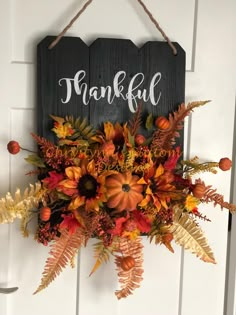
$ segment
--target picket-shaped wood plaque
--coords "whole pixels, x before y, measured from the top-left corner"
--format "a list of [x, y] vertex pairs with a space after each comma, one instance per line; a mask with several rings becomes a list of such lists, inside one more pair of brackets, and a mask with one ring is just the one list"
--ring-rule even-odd
[[88, 47], [80, 38], [70, 37], [64, 37], [51, 51], [47, 48], [54, 38], [48, 35], [38, 46], [38, 99], [37, 114], [39, 135], [52, 139], [50, 129], [52, 128], [50, 114], [59, 116], [72, 115], [76, 117], [87, 117], [91, 124], [96, 127], [100, 126], [101, 122], [109, 120], [113, 122], [124, 122], [130, 119], [140, 103], [142, 104], [143, 114], [151, 113], [155, 116], [162, 115], [166, 116], [184, 102], [185, 92], [185, 51], [175, 42], [178, 53], [175, 57], [167, 42], [148, 42], [138, 49], [130, 40], [118, 39], [97, 39]]

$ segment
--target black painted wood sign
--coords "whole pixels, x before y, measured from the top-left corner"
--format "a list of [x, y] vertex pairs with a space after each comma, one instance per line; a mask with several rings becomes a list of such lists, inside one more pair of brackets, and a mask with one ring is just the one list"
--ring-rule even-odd
[[109, 120], [113, 122], [119, 121], [121, 123], [130, 119], [141, 102], [144, 115], [152, 112], [154, 116], [165, 115], [174, 110], [184, 101], [185, 93], [185, 52], [178, 44], [174, 43], [179, 53], [175, 57], [167, 42], [148, 42], [138, 49], [130, 40], [118, 39], [97, 39], [88, 47], [80, 38], [70, 37], [65, 37], [50, 51], [48, 47], [55, 37], [48, 36], [38, 44], [37, 66], [38, 76], [38, 104], [37, 108], [38, 134], [51, 139], [51, 123], [50, 114], [59, 116], [72, 115], [76, 117], [87, 117], [93, 126], [97, 127], [103, 122]]

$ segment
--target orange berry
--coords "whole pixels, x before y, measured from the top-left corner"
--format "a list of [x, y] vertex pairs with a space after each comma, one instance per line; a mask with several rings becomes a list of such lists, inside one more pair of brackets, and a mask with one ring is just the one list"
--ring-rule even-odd
[[42, 209], [41, 207], [40, 214], [40, 218], [41, 220], [46, 222], [47, 221], [50, 219], [51, 215], [51, 209], [48, 207], [43, 207]]
[[165, 130], [169, 128], [170, 127], [170, 123], [168, 119], [167, 118], [163, 116], [159, 116], [155, 121], [155, 123], [156, 127], [157, 127], [162, 130]]
[[138, 145], [142, 145], [146, 140], [146, 138], [141, 134], [137, 134], [135, 137], [135, 143]]
[[20, 146], [18, 142], [13, 140], [11, 141], [7, 144], [7, 149], [10, 154], [17, 154], [20, 150]]
[[232, 162], [229, 158], [225, 157], [226, 158], [221, 158], [219, 162], [219, 167], [222, 171], [226, 171], [230, 169], [231, 169], [232, 163]]

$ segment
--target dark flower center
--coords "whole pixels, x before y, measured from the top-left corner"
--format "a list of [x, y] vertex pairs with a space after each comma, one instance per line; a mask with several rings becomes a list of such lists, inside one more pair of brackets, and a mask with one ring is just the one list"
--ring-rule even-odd
[[150, 189], [151, 189], [153, 193], [156, 193], [158, 189], [157, 184], [154, 179], [151, 179]]
[[128, 184], [123, 184], [122, 186], [122, 190], [125, 192], [129, 192], [130, 190], [130, 185]]
[[78, 183], [78, 187], [79, 193], [81, 196], [84, 196], [89, 199], [89, 198], [93, 198], [96, 196], [98, 185], [99, 185], [94, 177], [88, 174], [86, 174], [81, 177]]

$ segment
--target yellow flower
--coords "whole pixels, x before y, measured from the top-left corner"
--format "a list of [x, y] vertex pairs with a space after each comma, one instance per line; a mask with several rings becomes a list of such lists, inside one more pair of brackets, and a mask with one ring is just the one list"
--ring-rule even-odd
[[200, 202], [198, 198], [196, 198], [191, 195], [187, 195], [185, 202], [185, 208], [190, 212], [197, 207], [197, 206]]

